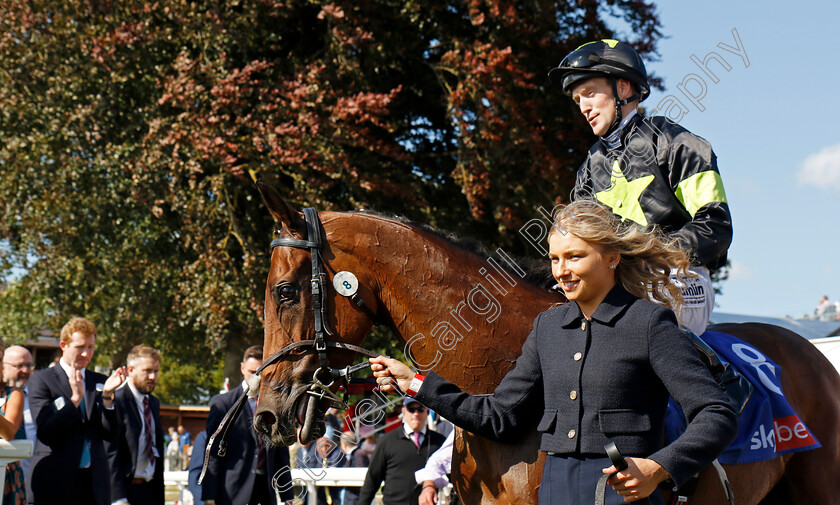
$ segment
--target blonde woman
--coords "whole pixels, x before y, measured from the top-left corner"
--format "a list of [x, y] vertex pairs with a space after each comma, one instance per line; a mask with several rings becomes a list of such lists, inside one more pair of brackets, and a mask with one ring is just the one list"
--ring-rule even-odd
[[[676, 246], [637, 226], [622, 224], [609, 210], [592, 200], [572, 202], [559, 211], [548, 240], [553, 274], [570, 301], [541, 313], [536, 319], [513, 370], [507, 374], [491, 396], [471, 396], [431, 371], [426, 377], [417, 375], [401, 362], [383, 357], [370, 359], [375, 376], [386, 392], [395, 389], [388, 384], [393, 380], [416, 399], [462, 428], [495, 440], [516, 439], [522, 428], [532, 428], [533, 419], [542, 414], [537, 429], [542, 433], [541, 450], [547, 454], [539, 496], [540, 504], [592, 504], [599, 477], [616, 471], [605, 454], [604, 446], [612, 440], [627, 458], [629, 467], [608, 479], [616, 493], [607, 492], [606, 504], [632, 502], [649, 496], [653, 504], [663, 503], [656, 486], [669, 479], [680, 485], [715, 458], [735, 436], [735, 412], [686, 337], [679, 329], [673, 311], [664, 305], [680, 304], [680, 292], [669, 280], [671, 269], [685, 272], [689, 261]], [[664, 445], [664, 420], [669, 394], [681, 404], [690, 422], [684, 434], [670, 445]]]
[[[0, 435], [4, 440], [25, 439], [26, 437], [23, 425], [24, 394], [21, 389], [8, 386], [0, 373], [0, 423]], [[2, 505], [26, 505], [23, 471], [19, 461], [14, 461], [6, 466], [6, 474]], [[5, 351], [5, 345], [0, 338], [0, 362]]]

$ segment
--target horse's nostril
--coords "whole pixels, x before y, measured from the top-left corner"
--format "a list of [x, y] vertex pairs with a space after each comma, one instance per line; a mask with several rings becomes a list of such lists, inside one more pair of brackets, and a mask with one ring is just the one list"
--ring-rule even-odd
[[268, 411], [263, 411], [257, 413], [255, 417], [255, 426], [258, 431], [264, 432], [268, 432], [272, 426], [276, 423], [276, 418], [272, 412]]

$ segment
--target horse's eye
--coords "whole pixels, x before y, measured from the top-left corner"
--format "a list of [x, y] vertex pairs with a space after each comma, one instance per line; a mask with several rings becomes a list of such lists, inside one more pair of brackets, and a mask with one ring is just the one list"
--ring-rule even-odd
[[284, 303], [297, 300], [298, 296], [298, 291], [297, 287], [292, 284], [288, 283], [282, 283], [277, 285], [273, 291], [276, 303]]

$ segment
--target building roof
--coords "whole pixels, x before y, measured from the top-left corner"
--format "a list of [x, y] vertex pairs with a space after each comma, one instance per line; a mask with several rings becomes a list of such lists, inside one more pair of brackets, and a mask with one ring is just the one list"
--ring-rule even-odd
[[809, 340], [824, 338], [840, 335], [840, 321], [823, 321], [817, 320], [795, 319], [787, 317], [779, 318], [755, 316], [717, 312], [713, 312], [710, 319], [710, 324], [725, 323], [737, 323], [756, 322], [776, 325], [790, 330]]

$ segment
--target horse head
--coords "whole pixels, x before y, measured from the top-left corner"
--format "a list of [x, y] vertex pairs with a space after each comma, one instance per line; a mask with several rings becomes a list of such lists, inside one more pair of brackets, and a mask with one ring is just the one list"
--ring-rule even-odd
[[[266, 359], [261, 376], [259, 406], [254, 419], [255, 430], [268, 437], [273, 444], [289, 446], [296, 441], [305, 444], [323, 435], [325, 431], [324, 414], [331, 403], [330, 396], [338, 387], [339, 371], [353, 362], [355, 353], [351, 348], [360, 344], [373, 325], [379, 305], [370, 287], [377, 281], [361, 268], [352, 251], [358, 244], [352, 227], [330, 228], [329, 223], [342, 217], [340, 213], [325, 212], [318, 214], [311, 208], [305, 214], [289, 206], [274, 189], [264, 184], [258, 184], [261, 195], [271, 213], [282, 226], [272, 243], [271, 264], [266, 283], [265, 302], [265, 356], [281, 351], [282, 357]], [[340, 277], [348, 288], [332, 289], [330, 278], [335, 279], [338, 272], [350, 272], [354, 275]], [[315, 345], [319, 338], [332, 347]], [[340, 337], [334, 328], [342, 328]], [[293, 347], [306, 341], [310, 344]]]

